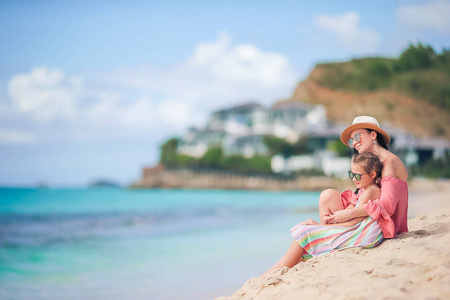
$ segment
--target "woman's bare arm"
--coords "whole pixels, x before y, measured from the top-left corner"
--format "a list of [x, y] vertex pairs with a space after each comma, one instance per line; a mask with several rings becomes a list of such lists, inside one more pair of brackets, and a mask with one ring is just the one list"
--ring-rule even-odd
[[344, 209], [351, 209], [355, 208], [355, 205], [351, 204], [350, 204]]
[[362, 205], [367, 203], [369, 200], [373, 200], [378, 198], [381, 193], [380, 189], [378, 187], [374, 188], [371, 188], [365, 191], [361, 196], [359, 202], [359, 206], [354, 208], [338, 211], [324, 217], [325, 222], [329, 225], [336, 226], [344, 226], [349, 227], [361, 222], [364, 218], [368, 216], [367, 212], [365, 210]]

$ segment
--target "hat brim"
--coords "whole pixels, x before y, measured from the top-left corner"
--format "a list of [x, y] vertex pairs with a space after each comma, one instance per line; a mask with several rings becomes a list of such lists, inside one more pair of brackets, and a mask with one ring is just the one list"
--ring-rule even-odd
[[391, 139], [389, 135], [383, 130], [379, 127], [372, 123], [358, 123], [350, 126], [345, 129], [344, 130], [341, 134], [340, 139], [342, 143], [348, 146], [348, 142], [351, 137], [351, 132], [357, 129], [369, 129], [375, 131], [383, 136], [383, 138], [387, 145], [389, 144]]

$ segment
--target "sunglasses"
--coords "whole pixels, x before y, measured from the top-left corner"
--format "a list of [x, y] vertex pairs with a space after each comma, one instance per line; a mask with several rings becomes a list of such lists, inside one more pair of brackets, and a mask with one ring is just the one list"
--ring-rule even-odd
[[363, 175], [368, 174], [368, 173], [359, 174], [355, 173], [354, 173], [351, 171], [349, 171], [348, 174], [350, 178], [351, 179], [355, 178], [358, 182], [360, 180]]
[[360, 133], [356, 133], [352, 139], [351, 137], [348, 141], [348, 145], [351, 149], [352, 148], [354, 147], [354, 143], [356, 142], [360, 142], [361, 140], [361, 135]]

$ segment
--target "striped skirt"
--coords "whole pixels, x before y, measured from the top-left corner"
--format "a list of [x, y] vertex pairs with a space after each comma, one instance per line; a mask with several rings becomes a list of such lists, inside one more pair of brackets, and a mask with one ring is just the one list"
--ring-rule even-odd
[[383, 234], [377, 221], [367, 216], [363, 221], [351, 227], [328, 226], [318, 225], [297, 225], [290, 230], [293, 237], [306, 252], [302, 259], [306, 260], [318, 255], [331, 252], [335, 250], [339, 250], [354, 247], [372, 248], [378, 246], [383, 241]]

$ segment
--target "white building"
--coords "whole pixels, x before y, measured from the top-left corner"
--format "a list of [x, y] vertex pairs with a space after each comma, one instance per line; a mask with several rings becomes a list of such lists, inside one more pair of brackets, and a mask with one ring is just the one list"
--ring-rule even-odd
[[293, 156], [286, 158], [280, 155], [277, 155], [272, 158], [271, 163], [272, 171], [276, 173], [290, 173], [302, 170], [314, 169], [321, 170], [328, 176], [332, 176], [342, 178], [347, 178], [351, 163], [351, 159], [347, 157], [337, 157], [333, 152], [326, 150], [322, 150], [312, 154]]
[[264, 135], [274, 135], [292, 142], [297, 141], [300, 136], [309, 134], [310, 132], [326, 125], [325, 109], [321, 106], [313, 106], [297, 101], [286, 101], [275, 104], [272, 108], [266, 108], [257, 103], [250, 103], [213, 112], [204, 129], [190, 129], [188, 133], [180, 139], [178, 147], [178, 153], [189, 155], [196, 157], [200, 157], [213, 145], [221, 145], [225, 155], [242, 155], [246, 157], [250, 157], [256, 154], [267, 155], [268, 150], [263, 142]]

